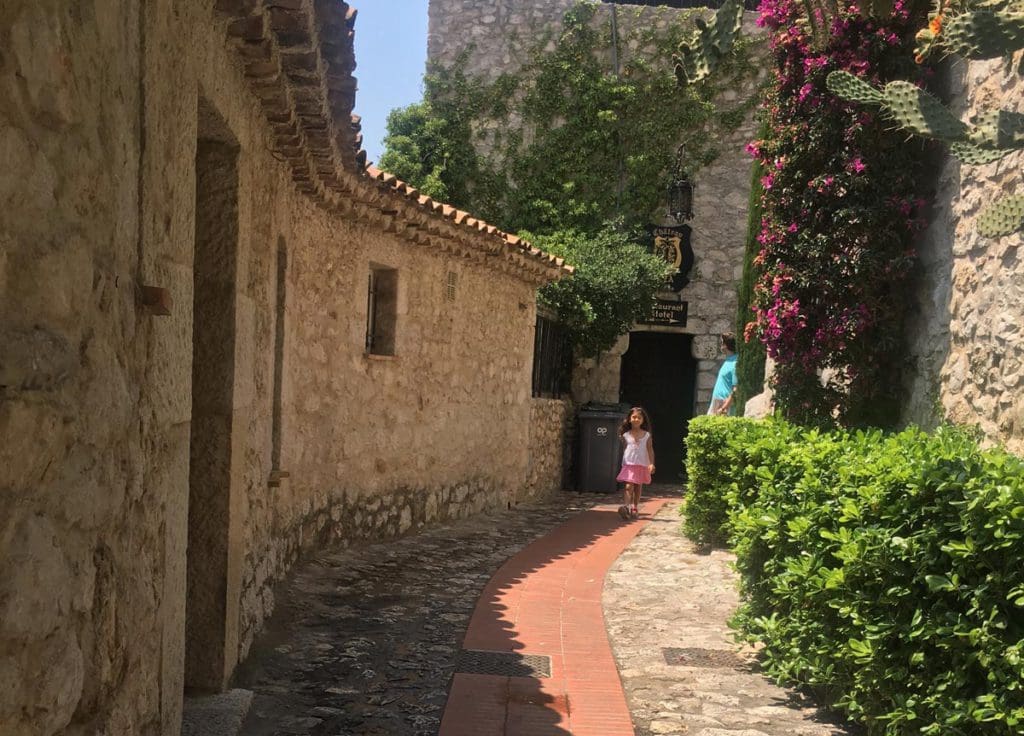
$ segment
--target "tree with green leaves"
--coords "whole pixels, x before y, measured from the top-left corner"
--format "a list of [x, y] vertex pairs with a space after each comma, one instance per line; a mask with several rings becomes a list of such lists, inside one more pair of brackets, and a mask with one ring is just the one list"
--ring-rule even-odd
[[612, 223], [595, 234], [567, 230], [532, 237], [532, 243], [546, 251], [563, 257], [577, 267], [573, 277], [547, 285], [540, 292], [541, 301], [556, 310], [573, 337], [575, 346], [583, 356], [592, 356], [612, 347], [618, 337], [628, 331], [638, 318], [648, 314], [656, 293], [664, 280], [669, 268], [665, 261], [637, 244], [638, 236]]

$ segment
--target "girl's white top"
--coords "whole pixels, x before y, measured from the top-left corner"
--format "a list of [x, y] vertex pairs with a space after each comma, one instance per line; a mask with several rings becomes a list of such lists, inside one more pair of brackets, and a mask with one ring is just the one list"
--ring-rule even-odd
[[648, 432], [643, 432], [639, 439], [634, 438], [631, 431], [627, 431], [623, 436], [625, 440], [626, 444], [623, 457], [623, 465], [640, 465], [647, 466], [651, 464], [647, 448], [648, 440], [650, 436]]

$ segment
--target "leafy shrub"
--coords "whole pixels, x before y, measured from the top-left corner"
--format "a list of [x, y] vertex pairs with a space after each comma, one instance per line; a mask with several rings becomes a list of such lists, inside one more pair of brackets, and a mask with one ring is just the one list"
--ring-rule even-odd
[[768, 427], [774, 423], [730, 417], [712, 416], [697, 416], [690, 421], [686, 439], [688, 490], [684, 507], [680, 510], [684, 517], [684, 533], [691, 539], [701, 545], [722, 545], [729, 537], [727, 527], [730, 494], [741, 495], [740, 486], [745, 491], [750, 480], [746, 472], [750, 467], [751, 451], [758, 440], [769, 434]]
[[[929, 436], [916, 428], [889, 435], [878, 432], [825, 432], [789, 429], [776, 457], [743, 455], [749, 464], [723, 485], [729, 504], [727, 526], [736, 554], [744, 602], [733, 622], [745, 639], [763, 642], [766, 670], [779, 679], [807, 687], [866, 726], [870, 735], [1003, 736], [1024, 733], [1024, 568], [1024, 461], [999, 449], [982, 450], [968, 432], [946, 427]], [[739, 431], [709, 424], [702, 427], [705, 434], [721, 429], [726, 443], [777, 434], [783, 423], [775, 420], [760, 431]], [[715, 458], [744, 454], [728, 448], [715, 450]]]
[[634, 323], [649, 315], [657, 292], [664, 280], [668, 266], [664, 260], [652, 254], [636, 242], [636, 238], [608, 223], [602, 231], [590, 234], [570, 230], [537, 236], [526, 234], [533, 244], [545, 251], [563, 257], [576, 268], [573, 278], [551, 283], [539, 291], [540, 300], [557, 311], [561, 322], [566, 325], [574, 345], [581, 355], [589, 357], [612, 347], [619, 335], [626, 333]]

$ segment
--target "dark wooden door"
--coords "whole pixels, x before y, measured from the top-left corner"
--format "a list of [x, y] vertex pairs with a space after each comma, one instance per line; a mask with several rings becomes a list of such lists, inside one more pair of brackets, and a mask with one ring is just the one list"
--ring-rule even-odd
[[692, 354], [692, 336], [677, 333], [633, 332], [630, 336], [630, 345], [622, 360], [620, 391], [620, 400], [633, 406], [640, 405], [646, 409], [652, 421], [657, 470], [653, 481], [663, 483], [674, 483], [680, 480], [684, 471], [685, 450], [684, 444], [688, 423], [693, 414], [695, 392], [696, 362]]

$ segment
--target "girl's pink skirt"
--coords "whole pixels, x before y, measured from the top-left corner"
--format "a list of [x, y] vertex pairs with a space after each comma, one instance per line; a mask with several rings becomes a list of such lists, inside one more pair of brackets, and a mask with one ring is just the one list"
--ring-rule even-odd
[[617, 481], [632, 484], [647, 485], [651, 483], [652, 478], [647, 466], [628, 464], [623, 466], [617, 477]]

